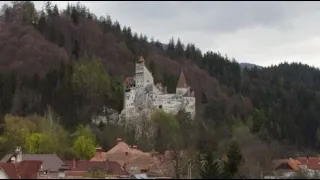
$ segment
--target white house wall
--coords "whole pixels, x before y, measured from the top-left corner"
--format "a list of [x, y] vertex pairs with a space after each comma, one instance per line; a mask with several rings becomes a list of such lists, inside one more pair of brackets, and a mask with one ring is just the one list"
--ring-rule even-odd
[[0, 170], [0, 179], [9, 179], [8, 175], [1, 169]]

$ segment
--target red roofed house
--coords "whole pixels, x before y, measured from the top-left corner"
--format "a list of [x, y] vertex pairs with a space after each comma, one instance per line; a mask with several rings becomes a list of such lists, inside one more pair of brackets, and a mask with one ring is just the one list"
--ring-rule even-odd
[[274, 167], [274, 174], [279, 177], [284, 177], [286, 178], [294, 176], [296, 172], [302, 171], [304, 172], [306, 176], [313, 177], [317, 176], [320, 177], [320, 158], [318, 157], [309, 157], [311, 158], [303, 157], [298, 157], [297, 159], [293, 159], [291, 158], [287, 159], [275, 160], [273, 162], [275, 166]]
[[297, 160], [293, 159], [289, 158], [291, 159], [285, 159], [275, 160], [273, 161], [274, 167], [274, 174], [277, 176], [286, 178], [293, 177], [297, 171], [298, 172], [301, 168], [301, 163]]
[[97, 178], [107, 178], [105, 177], [119, 178], [123, 176], [127, 176], [130, 174], [122, 168], [119, 163], [112, 161], [94, 161], [80, 160], [76, 161], [74, 160], [72, 161], [65, 161], [65, 164], [67, 164], [69, 168], [69, 170], [65, 171], [65, 177], [68, 178], [82, 178], [86, 177]]
[[[298, 157], [297, 160], [301, 163], [303, 167], [306, 171], [310, 177], [316, 176], [314, 175], [320, 176], [320, 158], [318, 157], [308, 157], [310, 158], [304, 157]], [[315, 174], [316, 173], [318, 174]]]
[[95, 156], [89, 160], [92, 161], [106, 161], [107, 159], [107, 152], [103, 152], [102, 148], [101, 147], [97, 147], [96, 149]]
[[37, 179], [39, 176], [39, 171], [41, 170], [42, 166], [42, 162], [40, 161], [34, 161], [28, 160], [30, 161], [23, 161], [15, 163], [0, 163], [0, 179]]
[[21, 148], [19, 147], [18, 146], [14, 154], [8, 154], [1, 159], [0, 162], [4, 164], [9, 163], [13, 164], [25, 161], [38, 161], [42, 162], [42, 167], [39, 173], [42, 177], [53, 178], [63, 177], [63, 172], [66, 168], [65, 165], [61, 159], [55, 154], [23, 154]]
[[144, 151], [139, 150], [137, 146], [131, 147], [119, 138], [118, 137], [116, 146], [115, 146], [107, 152], [103, 152], [100, 148], [97, 148], [97, 151], [94, 157], [89, 161], [103, 161], [107, 160], [114, 161], [118, 163], [123, 167], [131, 174], [135, 174], [144, 173], [152, 174], [158, 176], [166, 176], [167, 174], [164, 167], [164, 158], [155, 154], [157, 153], [142, 152]]

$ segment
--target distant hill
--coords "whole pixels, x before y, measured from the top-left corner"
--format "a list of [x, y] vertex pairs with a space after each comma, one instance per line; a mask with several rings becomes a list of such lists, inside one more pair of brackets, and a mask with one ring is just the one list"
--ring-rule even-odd
[[256, 67], [260, 69], [261, 68], [263, 67], [255, 64], [247, 63], [239, 63], [240, 67], [242, 68], [246, 68], [250, 69]]

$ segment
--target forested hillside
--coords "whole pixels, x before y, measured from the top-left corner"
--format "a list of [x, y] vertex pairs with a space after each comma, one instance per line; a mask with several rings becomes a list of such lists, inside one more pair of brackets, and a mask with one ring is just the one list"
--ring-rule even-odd
[[[182, 44], [178, 37], [171, 38], [164, 50], [162, 42], [147, 37], [139, 32], [132, 32], [130, 28], [112, 20], [110, 16], [104, 17], [97, 17], [81, 4], [71, 5], [62, 10], [48, 2], [44, 6], [44, 10], [37, 11], [31, 1], [17, 1], [12, 4], [6, 5], [1, 9], [0, 38], [0, 111], [2, 128], [1, 133], [6, 132], [5, 114], [24, 117], [36, 114], [44, 117], [48, 105], [60, 118], [60, 122], [69, 132], [73, 132], [79, 124], [90, 124], [90, 119], [93, 115], [101, 113], [104, 106], [120, 111], [122, 107], [122, 84], [124, 77], [132, 75], [134, 71], [134, 64], [140, 54], [144, 56], [148, 67], [154, 75], [156, 82], [160, 82], [167, 86], [169, 92], [174, 92], [180, 71], [182, 68], [190, 86], [194, 90], [197, 101], [197, 125], [185, 131], [193, 131], [196, 135], [194, 144], [199, 151], [215, 150], [225, 152], [225, 143], [233, 136], [238, 139], [243, 154], [247, 159], [245, 172], [251, 172], [253, 177], [257, 177], [260, 171], [255, 171], [249, 168], [255, 167], [257, 162], [263, 168], [270, 167], [264, 161], [272, 157], [289, 156], [291, 152], [309, 149], [317, 150], [320, 145], [320, 102], [318, 98], [320, 85], [320, 70], [305, 65], [284, 63], [274, 67], [242, 69], [236, 61], [223, 56], [218, 52], [203, 52], [192, 43]], [[120, 131], [115, 128], [101, 128], [93, 127], [99, 144], [104, 147], [110, 147]], [[273, 153], [272, 148], [278, 153]]]

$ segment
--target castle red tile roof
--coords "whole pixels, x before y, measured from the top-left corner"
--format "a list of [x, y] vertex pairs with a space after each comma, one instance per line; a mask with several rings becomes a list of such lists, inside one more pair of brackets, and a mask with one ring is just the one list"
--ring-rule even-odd
[[129, 87], [135, 83], [134, 80], [134, 78], [132, 77], [126, 77], [125, 81], [124, 82], [125, 86], [128, 87]]
[[186, 88], [187, 86], [186, 80], [184, 75], [183, 71], [181, 71], [179, 79], [177, 84], [177, 88]]
[[37, 178], [38, 172], [41, 168], [42, 164], [42, 161], [36, 161], [29, 160], [27, 161], [23, 161], [19, 163], [0, 163], [0, 168], [4, 170], [4, 172], [8, 175], [10, 179], [32, 179]]

